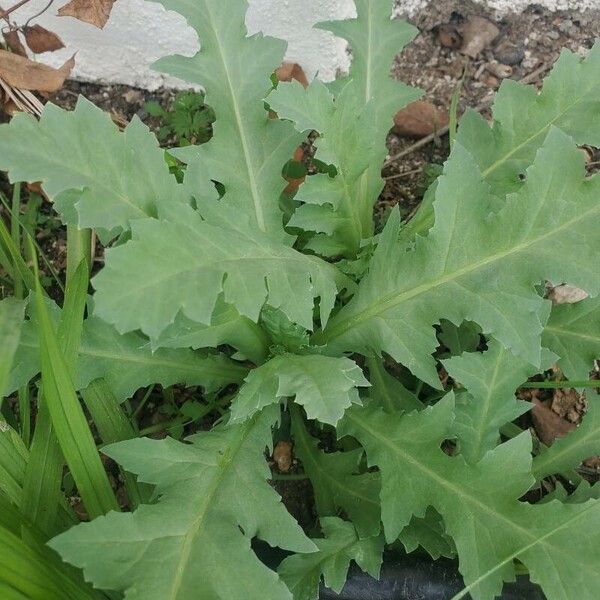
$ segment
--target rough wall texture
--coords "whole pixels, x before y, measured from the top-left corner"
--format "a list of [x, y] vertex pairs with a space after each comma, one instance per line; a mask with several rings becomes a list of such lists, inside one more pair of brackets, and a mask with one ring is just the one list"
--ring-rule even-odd
[[[115, 5], [109, 22], [103, 31], [70, 18], [56, 18], [54, 6], [36, 21], [61, 35], [67, 48], [51, 55], [43, 55], [39, 59], [57, 66], [76, 51], [77, 65], [74, 75], [82, 79], [128, 84], [152, 89], [162, 85], [181, 85], [176, 81], [154, 71], [149, 66], [159, 57], [174, 53], [191, 55], [198, 50], [197, 36], [179, 15], [164, 10], [160, 5], [142, 0], [119, 0]], [[346, 18], [355, 14], [353, 0], [249, 0], [250, 6], [247, 21], [250, 32], [261, 31], [287, 40], [289, 44], [287, 59], [298, 62], [305, 68], [310, 76], [317, 74], [325, 80], [333, 79], [337, 70], [348, 65], [343, 43], [326, 32], [312, 29], [313, 24], [322, 20]], [[552, 9], [573, 9], [600, 8], [600, 0], [537, 0], [536, 4], [541, 4]], [[527, 0], [477, 0], [498, 11], [520, 10], [532, 3]], [[397, 12], [413, 13], [425, 9], [428, 3], [442, 0], [399, 0]], [[34, 0], [18, 11], [19, 23], [39, 11], [47, 4], [47, 0]]]

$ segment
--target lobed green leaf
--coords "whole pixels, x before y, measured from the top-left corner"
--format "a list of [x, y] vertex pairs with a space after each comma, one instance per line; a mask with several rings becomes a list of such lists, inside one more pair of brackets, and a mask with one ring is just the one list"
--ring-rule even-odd
[[271, 426], [275, 413], [267, 411], [244, 424], [231, 427], [218, 426], [211, 431], [192, 436], [186, 444], [168, 438], [160, 441], [144, 438], [122, 442], [105, 448], [106, 453], [128, 470], [138, 474], [141, 481], [155, 485], [159, 501], [155, 504], [143, 505], [132, 513], [114, 513], [76, 527], [53, 539], [49, 544], [68, 562], [82, 568], [87, 578], [100, 588], [124, 591], [129, 599], [150, 600], [201, 598], [229, 600], [235, 598], [282, 600], [292, 598], [284, 583], [258, 559], [250, 548], [250, 540], [256, 536], [272, 545], [299, 552], [312, 552], [315, 547], [283, 507], [278, 496], [266, 481], [270, 474], [263, 456], [265, 447], [271, 444]]
[[443, 318], [459, 323], [465, 320], [474, 321], [516, 355], [539, 367], [541, 359], [540, 337], [547, 314], [546, 305], [534, 287], [545, 279], [569, 282], [596, 295], [600, 290], [600, 275], [594, 250], [600, 242], [600, 206], [596, 200], [600, 184], [599, 176], [586, 179], [582, 155], [571, 140], [557, 129], [553, 129], [527, 174], [527, 181], [518, 193], [509, 196], [504, 207], [496, 213], [490, 214], [490, 192], [471, 155], [457, 143], [436, 188], [436, 225], [425, 238], [417, 238], [415, 248], [408, 251], [398, 239], [400, 225], [398, 212], [393, 212], [383, 233], [368, 274], [362, 281], [355, 296], [329, 323], [315, 341], [329, 344], [332, 349], [357, 351], [365, 354], [386, 352], [430, 385], [440, 387], [431, 354], [437, 345], [432, 325]]
[[312, 354], [306, 355], [297, 355], [286, 353], [274, 357], [259, 367], [252, 370], [245, 380], [232, 404], [231, 411], [231, 422], [244, 421], [263, 408], [288, 397], [294, 397], [296, 402], [304, 407], [309, 418], [318, 420], [335, 426], [346, 410], [352, 403], [360, 403], [358, 387], [370, 386], [359, 366], [347, 357], [332, 357]]

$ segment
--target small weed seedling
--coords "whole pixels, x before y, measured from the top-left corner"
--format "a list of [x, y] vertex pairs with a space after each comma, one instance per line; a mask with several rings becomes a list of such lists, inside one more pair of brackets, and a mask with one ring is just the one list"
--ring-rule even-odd
[[215, 119], [214, 111], [204, 103], [204, 94], [199, 92], [185, 91], [177, 94], [174, 99], [170, 110], [166, 110], [156, 101], [146, 101], [145, 108], [148, 114], [159, 119], [162, 124], [158, 132], [158, 139], [164, 141], [174, 137], [180, 147], [192, 144], [200, 144], [209, 140], [212, 134], [212, 124]]

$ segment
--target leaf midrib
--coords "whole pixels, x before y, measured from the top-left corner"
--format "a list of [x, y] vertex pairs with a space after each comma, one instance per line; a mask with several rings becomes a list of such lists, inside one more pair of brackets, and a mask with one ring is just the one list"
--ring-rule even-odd
[[[500, 372], [500, 368], [506, 351], [504, 347], [501, 346], [497, 357], [493, 373], [486, 391], [483, 414], [482, 413], [478, 423], [480, 427], [477, 433], [477, 442], [475, 448], [475, 455], [478, 459], [482, 458], [483, 442], [485, 436], [489, 429], [489, 414], [492, 402], [492, 396], [493, 396]], [[473, 401], [477, 401], [474, 397]]]
[[[583, 100], [583, 95], [574, 102], [566, 106], [567, 107], [548, 122], [539, 130], [514, 147], [504, 155], [498, 159], [482, 172], [483, 178], [485, 178], [509, 160], [513, 156], [523, 148], [547, 131], [562, 117]], [[536, 103], [539, 99], [539, 95], [536, 100]], [[585, 91], [589, 94], [589, 89]]]
[[222, 37], [217, 27], [216, 27], [209, 3], [205, 3], [206, 10], [210, 25], [214, 32], [214, 39], [221, 61], [229, 90], [236, 122], [239, 133], [241, 147], [243, 152], [246, 170], [248, 175], [248, 179], [258, 227], [263, 232], [267, 231], [265, 220], [261, 204], [252, 163], [251, 164], [249, 147], [246, 132], [242, 122], [239, 104], [232, 81], [230, 72], [221, 41]]
[[345, 486], [338, 480], [333, 477], [326, 469], [322, 468], [318, 461], [314, 456], [314, 452], [319, 450], [314, 449], [307, 438], [307, 434], [303, 424], [297, 429], [302, 433], [296, 438], [296, 442], [300, 441], [305, 450], [304, 454], [318, 471], [321, 473], [324, 479], [330, 481], [333, 486], [366, 503], [379, 507], [379, 504], [371, 499], [360, 494], [354, 490]]
[[191, 525], [187, 532], [183, 537], [183, 545], [180, 553], [180, 557], [175, 569], [175, 576], [172, 583], [169, 596], [169, 600], [176, 600], [180, 591], [186, 568], [189, 562], [193, 546], [193, 543], [205, 524], [207, 515], [218, 491], [226, 475], [233, 464], [233, 460], [241, 448], [252, 428], [252, 422], [244, 427], [244, 430], [237, 440], [232, 452], [229, 455], [226, 463], [215, 476], [207, 493], [203, 496], [199, 508], [199, 514], [197, 518]]
[[[380, 443], [399, 455], [404, 460], [440, 486], [447, 489], [462, 501], [470, 502], [482, 512], [502, 521], [508, 526], [520, 532], [526, 537], [533, 539], [530, 543], [514, 552], [477, 581], [478, 583], [501, 566], [531, 548], [543, 542], [560, 530], [565, 528], [584, 515], [587, 511], [597, 507], [596, 503], [592, 503], [588, 509], [578, 513], [568, 520], [538, 538], [532, 532], [486, 504], [475, 496], [467, 493], [465, 489], [459, 487], [430, 468], [422, 461], [409, 454], [401, 447], [385, 436], [379, 431], [372, 428], [362, 420], [350, 412], [346, 412], [346, 416], [361, 429], [365, 431]], [[560, 547], [547, 543], [550, 547], [562, 552]], [[470, 583], [471, 588], [477, 583]]]
[[[165, 359], [146, 358], [128, 353], [118, 354], [94, 350], [86, 347], [82, 344], [78, 351], [79, 356], [86, 356], [90, 358], [101, 358], [116, 361], [124, 361], [128, 363], [133, 363], [150, 367], [160, 367], [171, 368], [192, 373], [201, 373], [204, 375], [208, 374], [216, 377], [225, 376], [231, 373], [232, 370], [238, 370], [237, 365], [230, 365], [231, 368], [221, 368], [211, 362], [211, 368], [207, 369], [205, 365], [193, 366], [182, 362]], [[39, 344], [35, 344], [27, 342], [19, 345], [32, 350], [39, 350]], [[246, 369], [240, 365], [239, 371], [245, 373]]]
[[595, 342], [600, 344], [600, 336], [589, 335], [577, 331], [571, 330], [567, 330], [554, 326], [547, 325], [544, 330], [545, 334], [547, 332], [555, 334], [558, 337], [564, 336], [575, 337], [580, 338], [587, 341]]
[[520, 243], [510, 249], [493, 254], [453, 272], [400, 293], [393, 293], [377, 299], [357, 314], [340, 320], [336, 323], [336, 319], [331, 321], [332, 325], [323, 332], [324, 341], [330, 342], [350, 329], [399, 305], [418, 296], [426, 293], [440, 286], [453, 281], [507, 257], [519, 253], [536, 244], [558, 233], [563, 230], [571, 228], [575, 223], [589, 218], [592, 214], [600, 212], [600, 204], [596, 204], [589, 210], [568, 221], [564, 221], [557, 227], [539, 236]]

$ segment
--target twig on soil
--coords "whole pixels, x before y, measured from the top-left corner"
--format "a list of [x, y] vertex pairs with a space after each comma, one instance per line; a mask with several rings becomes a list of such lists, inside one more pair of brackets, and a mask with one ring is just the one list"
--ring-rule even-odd
[[[449, 126], [445, 126], [418, 141], [402, 151], [388, 158], [384, 163], [383, 168], [385, 168], [398, 160], [410, 154], [428, 144], [443, 135], [447, 134], [449, 130]], [[519, 80], [520, 83], [527, 84], [532, 83], [542, 74], [549, 70], [550, 65], [545, 63], [537, 69]], [[489, 98], [478, 105], [473, 109], [477, 112], [481, 112], [486, 109], [491, 105], [493, 99]]]
[[392, 180], [402, 178], [421, 173], [422, 172], [422, 168], [418, 168], [413, 170], [405, 172], [392, 175], [391, 176], [383, 177], [384, 180]]
[[19, 110], [30, 113], [38, 117], [41, 116], [44, 106], [37, 98], [34, 94], [27, 90], [23, 90], [13, 87], [8, 84], [0, 77], [0, 89], [3, 90], [7, 97], [12, 100], [19, 109]]

